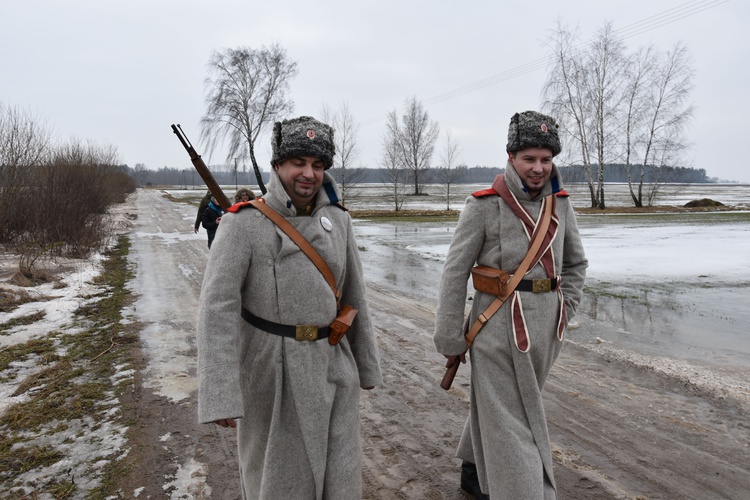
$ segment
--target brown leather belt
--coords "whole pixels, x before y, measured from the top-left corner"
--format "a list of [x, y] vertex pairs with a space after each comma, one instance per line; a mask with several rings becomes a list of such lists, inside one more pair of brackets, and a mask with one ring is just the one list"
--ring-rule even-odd
[[538, 293], [545, 292], [549, 292], [557, 289], [559, 283], [558, 278], [546, 279], [522, 279], [516, 287], [516, 291], [522, 291]]
[[241, 315], [243, 319], [253, 326], [268, 333], [286, 337], [293, 338], [299, 341], [311, 341], [326, 338], [330, 335], [331, 330], [330, 326], [325, 326], [321, 327], [314, 325], [286, 325], [275, 323], [253, 315], [250, 311], [243, 307], [241, 311]]

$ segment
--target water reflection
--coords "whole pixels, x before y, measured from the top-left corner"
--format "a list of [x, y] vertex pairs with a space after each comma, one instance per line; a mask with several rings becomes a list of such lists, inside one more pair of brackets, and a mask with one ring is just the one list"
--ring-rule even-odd
[[597, 337], [620, 348], [631, 349], [646, 354], [698, 361], [710, 364], [733, 364], [750, 367], [750, 335], [747, 330], [750, 318], [750, 284], [738, 284], [712, 288], [702, 288], [695, 285], [680, 285], [672, 284], [670, 288], [645, 285], [629, 287], [616, 287], [596, 283], [588, 288], [580, 306], [577, 320], [581, 327], [572, 331], [571, 338], [590, 342]]
[[[711, 364], [731, 364], [750, 368], [750, 280], [734, 283], [666, 281], [655, 278], [653, 283], [628, 284], [624, 279], [606, 283], [591, 275], [587, 281], [586, 291], [575, 320], [581, 326], [568, 332], [569, 338], [584, 342], [594, 342], [597, 337], [617, 347], [655, 356], [694, 360]], [[354, 227], [359, 246], [364, 248], [361, 255], [366, 278], [369, 282], [397, 289], [423, 301], [436, 305], [441, 274], [455, 224], [409, 224], [397, 223], [377, 224], [357, 222]], [[474, 291], [469, 284], [469, 295]]]

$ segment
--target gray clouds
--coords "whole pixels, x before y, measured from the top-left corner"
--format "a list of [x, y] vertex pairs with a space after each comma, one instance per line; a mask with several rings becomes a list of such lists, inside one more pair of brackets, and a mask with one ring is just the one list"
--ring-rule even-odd
[[[279, 42], [299, 65], [299, 74], [290, 85], [296, 115], [319, 115], [323, 102], [333, 106], [347, 100], [355, 119], [363, 123], [359, 135], [362, 166], [376, 166], [386, 115], [414, 95], [423, 102], [545, 57], [545, 40], [559, 19], [571, 26], [579, 26], [585, 38], [608, 20], [618, 29], [687, 3], [706, 6], [705, 10], [624, 40], [631, 51], [650, 42], [665, 51], [681, 40], [687, 44], [696, 71], [693, 101], [697, 109], [689, 137], [694, 144], [691, 167], [705, 168], [709, 176], [750, 183], [750, 174], [739, 160], [745, 124], [733, 118], [750, 115], [743, 86], [749, 49], [744, 21], [750, 17], [750, 5], [744, 2], [707, 3], [672, 0], [594, 2], [590, 0], [509, 2], [393, 1], [370, 2], [324, 1], [254, 2], [240, 1], [133, 1], [125, 3], [82, 1], [29, 0], [9, 3], [3, 8], [4, 28], [0, 33], [2, 75], [0, 98], [5, 104], [20, 105], [45, 118], [60, 138], [77, 137], [116, 145], [125, 164], [145, 163], [151, 170], [163, 167], [190, 168], [187, 157], [168, 126], [179, 122], [198, 147], [198, 123], [204, 111], [203, 90], [206, 66], [211, 50], [242, 45], [254, 47]], [[430, 117], [451, 130], [463, 151], [461, 160], [470, 165], [504, 165], [504, 137], [513, 112], [538, 108], [546, 69], [539, 69], [427, 106]], [[258, 144], [259, 163], [266, 165], [271, 152], [267, 135]], [[206, 161], [220, 163], [224, 156], [218, 153]]]

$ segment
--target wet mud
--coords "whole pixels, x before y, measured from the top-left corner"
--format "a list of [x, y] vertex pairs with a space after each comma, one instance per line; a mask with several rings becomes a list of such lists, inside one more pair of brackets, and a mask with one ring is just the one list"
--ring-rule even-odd
[[[597, 301], [583, 305], [578, 328], [568, 332], [568, 341], [545, 386], [545, 404], [553, 449], [559, 498], [593, 499], [626, 498], [745, 498], [750, 490], [750, 432], [746, 407], [731, 394], [718, 395], [691, 381], [691, 375], [679, 376], [655, 366], [651, 357], [631, 358], [620, 355], [626, 348], [607, 335], [622, 329], [635, 338], [650, 308], [628, 315], [631, 305], [605, 300], [601, 295]], [[442, 265], [438, 252], [432, 256], [429, 250], [449, 243], [451, 230], [444, 225], [377, 229], [360, 222], [355, 224], [368, 286], [368, 298], [381, 352], [384, 386], [362, 393], [360, 406], [364, 461], [364, 499], [467, 499], [459, 487], [460, 461], [453, 456], [468, 412], [468, 365], [462, 366], [450, 391], [443, 391], [438, 385], [444, 371], [444, 359], [434, 351], [432, 340], [438, 284]], [[196, 423], [195, 391], [183, 397], [184, 380], [195, 380], [192, 345], [195, 333], [190, 327], [197, 305], [199, 278], [207, 253], [204, 239], [187, 237], [177, 246], [169, 235], [192, 233], [193, 209], [179, 209], [155, 193], [139, 193], [140, 221], [148, 221], [146, 214], [159, 212], [158, 230], [143, 222], [133, 252], [138, 274], [156, 274], [158, 269], [173, 269], [159, 275], [164, 292], [183, 289], [177, 303], [166, 293], [151, 297], [155, 290], [141, 289], [143, 304], [158, 300], [166, 301], [159, 314], [150, 314], [148, 331], [180, 331], [189, 345], [178, 344], [177, 363], [155, 363], [166, 359], [153, 340], [143, 342], [143, 380], [134, 395], [141, 445], [131, 450], [137, 464], [127, 481], [129, 489], [144, 488], [142, 498], [240, 498], [234, 431]], [[650, 312], [654, 329], [667, 321]], [[685, 336], [685, 346], [697, 341]]]

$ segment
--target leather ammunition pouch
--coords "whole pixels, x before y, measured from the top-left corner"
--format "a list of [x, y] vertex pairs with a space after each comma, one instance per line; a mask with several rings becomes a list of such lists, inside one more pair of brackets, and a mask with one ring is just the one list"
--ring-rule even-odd
[[507, 291], [507, 285], [512, 276], [506, 271], [485, 266], [474, 266], [471, 271], [473, 285], [474, 289], [485, 293], [497, 296], [505, 296]]
[[330, 326], [331, 331], [328, 339], [329, 345], [336, 345], [347, 332], [351, 325], [358, 311], [354, 308], [348, 305], [343, 305], [339, 314]]

